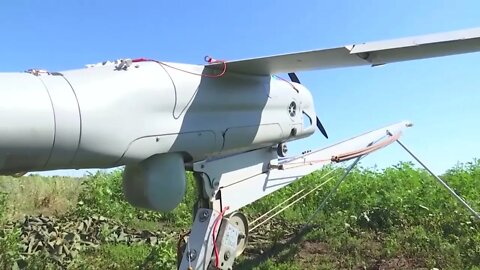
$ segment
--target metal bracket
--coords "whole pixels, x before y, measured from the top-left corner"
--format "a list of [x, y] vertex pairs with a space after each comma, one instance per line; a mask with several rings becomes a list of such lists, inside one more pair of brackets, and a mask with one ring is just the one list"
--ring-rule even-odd
[[213, 251], [212, 236], [215, 222], [219, 216], [219, 213], [210, 209], [201, 208], [197, 212], [196, 217], [192, 226], [192, 231], [188, 240], [182, 259], [179, 270], [207, 270], [211, 260], [211, 255]]
[[29, 73], [35, 76], [46, 75], [50, 75], [50, 72], [48, 70], [38, 69], [29, 69], [25, 71], [25, 73]]
[[236, 222], [224, 217], [218, 212], [211, 209], [202, 208], [197, 211], [196, 217], [193, 224], [191, 233], [184, 251], [179, 269], [182, 270], [204, 270], [213, 268], [229, 270], [232, 269], [235, 258], [243, 251], [244, 246], [239, 246], [245, 238], [247, 228], [240, 227], [247, 224], [239, 224], [238, 219]]
[[198, 162], [193, 164], [193, 171], [199, 174], [202, 178], [204, 193], [210, 200], [214, 199], [216, 194], [222, 187], [231, 185], [243, 180], [269, 171], [270, 169], [270, 162], [277, 159], [276, 149], [266, 148], [255, 150], [218, 159]]
[[115, 62], [117, 62], [115, 68], [115, 70], [126, 70], [131, 66], [133, 62], [132, 59], [120, 59]]

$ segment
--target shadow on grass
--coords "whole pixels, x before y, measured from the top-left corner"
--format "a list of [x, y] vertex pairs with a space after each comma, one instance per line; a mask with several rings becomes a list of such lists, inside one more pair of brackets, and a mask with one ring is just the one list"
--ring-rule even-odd
[[274, 242], [263, 254], [255, 255], [251, 258], [243, 260], [235, 265], [234, 269], [244, 270], [242, 269], [251, 269], [260, 265], [270, 260], [271, 259], [275, 258], [275, 262], [282, 263], [290, 261], [300, 250], [300, 244], [304, 241], [304, 237], [314, 229], [320, 227], [317, 225], [306, 225], [301, 228], [296, 232], [294, 236], [285, 241], [279, 242]]

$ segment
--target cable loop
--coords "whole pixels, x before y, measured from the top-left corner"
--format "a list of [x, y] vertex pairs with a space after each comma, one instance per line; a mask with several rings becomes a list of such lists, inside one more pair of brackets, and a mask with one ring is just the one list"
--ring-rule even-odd
[[133, 58], [132, 63], [145, 62], [154, 62], [163, 66], [183, 72], [188, 74], [209, 78], [217, 78], [221, 77], [225, 74], [227, 69], [227, 65], [226, 61], [222, 60], [218, 60], [214, 59], [209, 56], [205, 56], [205, 61], [211, 64], [215, 64], [222, 63], [223, 67], [220, 73], [211, 75], [209, 74], [197, 73], [193, 72], [173, 66], [157, 60], [145, 58], [140, 58], [134, 59]]

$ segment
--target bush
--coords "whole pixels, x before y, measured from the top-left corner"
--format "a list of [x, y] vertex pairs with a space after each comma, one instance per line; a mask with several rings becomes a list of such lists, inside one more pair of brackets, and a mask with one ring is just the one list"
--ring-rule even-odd
[[94, 215], [99, 215], [114, 219], [128, 223], [138, 223], [138, 221], [160, 221], [177, 226], [188, 226], [191, 222], [192, 218], [191, 216], [193, 204], [196, 199], [195, 191], [191, 174], [187, 174], [187, 190], [184, 198], [177, 208], [171, 212], [163, 213], [136, 208], [129, 204], [124, 198], [122, 182], [122, 176], [123, 170], [117, 170], [109, 173], [99, 172], [90, 176], [82, 182], [82, 190], [79, 196], [77, 205], [72, 214], [83, 217], [88, 217]]
[[156, 212], [136, 209], [127, 202], [124, 197], [122, 183], [122, 170], [118, 170], [108, 173], [99, 171], [95, 174], [90, 176], [82, 182], [82, 190], [79, 195], [77, 205], [73, 212], [76, 216], [87, 217], [94, 215], [104, 216], [108, 218], [116, 219], [125, 222], [129, 222], [137, 218], [148, 220], [155, 220], [159, 218], [160, 214]]

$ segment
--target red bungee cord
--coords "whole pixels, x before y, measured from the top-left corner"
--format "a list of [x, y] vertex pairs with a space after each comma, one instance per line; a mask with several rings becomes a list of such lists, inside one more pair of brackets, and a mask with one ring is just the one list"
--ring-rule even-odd
[[217, 78], [221, 77], [226, 73], [227, 67], [226, 61], [222, 60], [218, 60], [214, 59], [209, 56], [205, 56], [205, 61], [211, 64], [215, 64], [222, 63], [223, 65], [222, 71], [218, 74], [213, 74], [215, 75], [197, 73], [182, 69], [175, 67], [160, 61], [152, 59], [145, 58], [141, 58], [133, 59], [132, 60], [133, 63], [144, 62], [153, 62], [179, 71], [198, 76], [210, 78]]
[[229, 208], [227, 205], [220, 213], [218, 217], [217, 217], [215, 221], [214, 226], [212, 233], [213, 243], [214, 247], [215, 259], [215, 267], [218, 268], [219, 266], [219, 254], [218, 249], [216, 243], [216, 237], [215, 233], [217, 230], [218, 225], [222, 219], [225, 213]]

